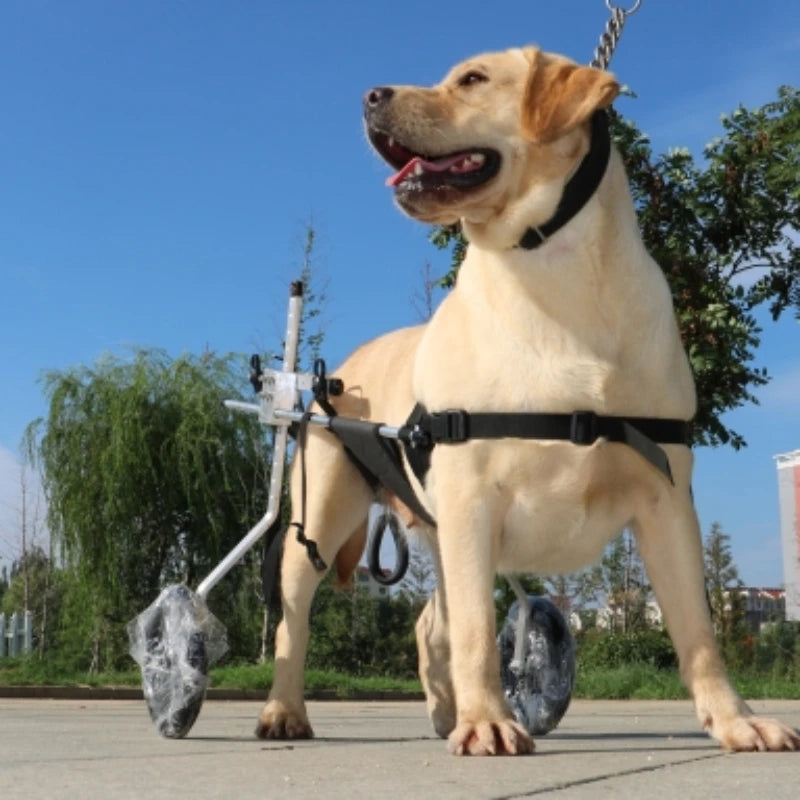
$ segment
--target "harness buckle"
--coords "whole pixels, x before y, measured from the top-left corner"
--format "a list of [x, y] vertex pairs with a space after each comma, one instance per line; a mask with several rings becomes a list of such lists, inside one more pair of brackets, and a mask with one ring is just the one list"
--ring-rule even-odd
[[429, 435], [434, 442], [441, 442], [456, 443], [466, 441], [468, 437], [468, 413], [463, 410], [448, 410], [443, 412], [431, 413], [429, 420]]
[[570, 441], [575, 444], [582, 445], [591, 445], [599, 438], [599, 420], [597, 414], [591, 411], [577, 411], [572, 414], [570, 421]]

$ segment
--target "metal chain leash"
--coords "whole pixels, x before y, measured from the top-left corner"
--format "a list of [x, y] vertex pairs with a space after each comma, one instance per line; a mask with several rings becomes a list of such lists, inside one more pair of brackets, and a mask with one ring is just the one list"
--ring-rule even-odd
[[622, 33], [623, 27], [628, 16], [636, 12], [641, 4], [641, 0], [635, 0], [633, 6], [627, 10], [614, 5], [609, 0], [605, 0], [606, 7], [611, 12], [611, 16], [601, 37], [592, 60], [590, 66], [603, 70], [607, 69]]

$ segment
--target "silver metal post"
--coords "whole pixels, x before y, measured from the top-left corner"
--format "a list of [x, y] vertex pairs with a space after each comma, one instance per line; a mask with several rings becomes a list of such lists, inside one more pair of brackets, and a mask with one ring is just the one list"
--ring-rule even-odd
[[[261, 407], [256, 404], [230, 400], [226, 400], [225, 404], [229, 409], [258, 416], [261, 412]], [[274, 409], [272, 413], [275, 418], [289, 422], [301, 422], [304, 412], [281, 409]], [[384, 438], [399, 439], [401, 434], [401, 427], [379, 425], [378, 434]], [[319, 414], [312, 414], [308, 419], [309, 424], [316, 425], [326, 428], [330, 427], [331, 420], [328, 416]]]
[[[288, 426], [281, 425], [277, 429], [274, 442], [267, 511], [261, 519], [223, 559], [200, 584], [197, 589], [197, 594], [204, 600], [215, 585], [226, 575], [266, 532], [278, 518], [283, 475], [288, 441]], [[290, 300], [284, 349], [283, 372], [294, 372], [295, 368], [302, 309], [302, 284], [293, 284]]]
[[508, 668], [516, 675], [520, 675], [524, 668], [524, 661], [525, 641], [528, 630], [528, 620], [529, 612], [528, 597], [515, 574], [504, 576], [517, 597], [518, 607], [514, 653]]

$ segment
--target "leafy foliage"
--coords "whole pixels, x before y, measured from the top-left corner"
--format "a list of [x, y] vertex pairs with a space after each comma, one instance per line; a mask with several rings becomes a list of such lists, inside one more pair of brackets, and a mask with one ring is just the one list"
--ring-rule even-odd
[[630, 530], [626, 530], [608, 545], [599, 564], [589, 570], [589, 593], [604, 599], [610, 613], [607, 622], [611, 631], [625, 633], [647, 627], [647, 605], [650, 595], [650, 589], [647, 579], [643, 562], [638, 552], [633, 534]]
[[298, 347], [298, 370], [312, 371], [316, 359], [320, 358], [324, 334], [322, 315], [327, 298], [326, 286], [318, 280], [315, 262], [316, 231], [310, 223], [306, 228], [303, 244], [300, 277], [304, 287], [304, 301]]
[[[705, 164], [697, 165], [688, 150], [678, 148], [654, 157], [648, 139], [633, 123], [612, 113], [612, 135], [623, 154], [645, 244], [661, 266], [672, 289], [678, 321], [695, 377], [699, 406], [695, 421], [696, 444], [744, 446], [744, 438], [721, 421], [723, 413], [757, 400], [753, 391], [768, 381], [767, 371], [753, 364], [761, 332], [752, 311], [766, 303], [774, 319], [791, 306], [800, 317], [800, 90], [787, 86], [779, 88], [777, 99], [753, 111], [741, 107], [722, 119], [723, 133], [704, 149]], [[439, 248], [452, 247], [451, 269], [440, 281], [443, 287], [453, 286], [468, 245], [456, 228], [435, 228], [430, 240]]]
[[[49, 502], [49, 528], [76, 580], [71, 600], [93, 619], [94, 665], [101, 661], [100, 643], [114, 640], [113, 649], [125, 653], [118, 640], [124, 623], [153, 601], [161, 586], [175, 582], [193, 583], [210, 569], [264, 510], [267, 449], [262, 430], [255, 418], [231, 414], [223, 405], [224, 398], [236, 396], [246, 370], [239, 359], [206, 353], [198, 358], [185, 356], [172, 360], [161, 352], [141, 350], [129, 360], [107, 357], [92, 366], [47, 373], [44, 379], [50, 414], [29, 429], [30, 440], [36, 442]], [[227, 595], [215, 591], [214, 604], [233, 608], [237, 577], [232, 577]]]
[[631, 664], [646, 664], [659, 669], [673, 668], [677, 666], [677, 656], [666, 631], [654, 629], [641, 629], [622, 633], [602, 633], [594, 631], [580, 639], [577, 651], [579, 670], [590, 670], [600, 668], [613, 668]]
[[360, 587], [345, 591], [334, 588], [331, 578], [327, 578], [320, 586], [314, 599], [311, 614], [312, 621], [307, 666], [312, 669], [332, 669], [356, 675], [383, 674], [411, 678], [417, 674], [417, 660], [414, 633], [414, 623], [418, 610], [413, 601], [402, 591], [394, 597], [376, 598]]

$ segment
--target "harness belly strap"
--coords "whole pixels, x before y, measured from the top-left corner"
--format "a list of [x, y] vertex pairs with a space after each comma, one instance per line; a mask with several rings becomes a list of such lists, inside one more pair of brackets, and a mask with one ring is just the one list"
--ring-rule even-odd
[[674, 483], [667, 455], [658, 443], [688, 445], [691, 437], [691, 425], [684, 420], [636, 417], [602, 416], [590, 411], [577, 411], [571, 414], [531, 413], [471, 413], [461, 410], [428, 413], [421, 405], [417, 405], [406, 423], [409, 432], [406, 445], [406, 455], [418, 479], [422, 480], [429, 467], [431, 449], [437, 443], [457, 443], [472, 439], [514, 438], [569, 441], [574, 444], [588, 446], [600, 438], [629, 445]]
[[380, 436], [378, 432], [379, 424], [334, 415], [330, 420], [330, 430], [341, 440], [346, 452], [363, 474], [370, 475], [374, 482], [368, 481], [373, 487], [380, 484], [392, 492], [421, 519], [430, 526], [436, 524], [417, 498], [404, 470], [399, 450], [395, 443]]

